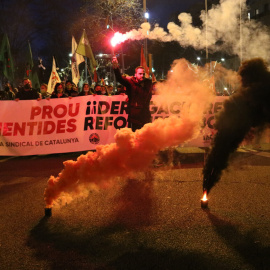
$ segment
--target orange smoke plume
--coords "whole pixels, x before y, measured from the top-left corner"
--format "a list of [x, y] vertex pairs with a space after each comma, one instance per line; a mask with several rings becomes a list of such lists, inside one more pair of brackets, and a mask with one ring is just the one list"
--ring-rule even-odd
[[194, 138], [200, 133], [203, 112], [212, 100], [213, 96], [207, 80], [202, 79], [198, 72], [189, 67], [189, 63], [185, 60], [179, 60], [174, 62], [173, 71], [168, 77], [167, 82], [160, 85], [160, 99], [163, 103], [171, 99], [178, 100], [183, 104], [180, 117], [174, 116], [164, 119], [160, 118], [151, 123], [147, 124], [141, 129], [133, 132], [128, 128], [124, 128], [116, 132], [115, 139], [115, 143], [107, 145], [101, 145], [96, 147], [96, 152], [89, 152], [85, 155], [79, 156], [76, 161], [69, 160], [64, 162], [64, 168], [57, 177], [51, 176], [44, 194], [46, 207], [52, 207], [61, 196], [61, 199], [71, 199], [77, 196], [88, 196], [88, 191], [95, 187], [106, 187], [112, 184], [117, 177], [127, 178], [132, 173], [139, 171], [144, 171], [148, 169], [159, 150], [172, 146], [177, 146]]

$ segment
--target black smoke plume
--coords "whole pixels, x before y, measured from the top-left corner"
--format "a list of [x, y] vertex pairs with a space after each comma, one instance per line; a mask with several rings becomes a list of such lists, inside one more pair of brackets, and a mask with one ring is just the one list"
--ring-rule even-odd
[[252, 128], [259, 127], [259, 129], [270, 122], [270, 73], [266, 62], [260, 58], [255, 58], [243, 62], [238, 71], [241, 81], [241, 87], [224, 103], [224, 107], [216, 119], [215, 128], [217, 132], [214, 138], [212, 147], [207, 157], [205, 165], [203, 169], [203, 190], [209, 193], [212, 188], [220, 179], [222, 172], [228, 165], [230, 154], [235, 151], [248, 133]]

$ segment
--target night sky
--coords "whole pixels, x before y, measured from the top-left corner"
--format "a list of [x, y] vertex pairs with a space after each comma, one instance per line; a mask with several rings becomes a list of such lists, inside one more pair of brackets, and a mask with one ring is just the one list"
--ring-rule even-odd
[[170, 15], [175, 12], [179, 14], [183, 12], [187, 12], [190, 7], [194, 4], [198, 2], [204, 2], [204, 0], [152, 0], [146, 0], [146, 6], [148, 11], [150, 15], [150, 22], [154, 21], [155, 22], [159, 23], [161, 26], [166, 27], [168, 22], [170, 21]]

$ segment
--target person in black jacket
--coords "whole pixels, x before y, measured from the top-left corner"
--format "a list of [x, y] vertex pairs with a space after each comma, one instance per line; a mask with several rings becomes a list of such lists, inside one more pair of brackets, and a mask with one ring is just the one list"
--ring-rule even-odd
[[19, 90], [16, 95], [15, 98], [16, 101], [21, 100], [30, 100], [39, 99], [41, 96], [36, 90], [32, 88], [32, 84], [30, 79], [26, 78], [24, 78], [23, 81], [23, 87], [20, 87]]
[[152, 80], [145, 77], [145, 72], [144, 67], [140, 66], [135, 69], [135, 75], [130, 77], [128, 76], [122, 76], [119, 69], [118, 64], [117, 58], [113, 56], [112, 62], [115, 75], [117, 81], [121, 84], [126, 87], [126, 94], [128, 97], [128, 127], [132, 129], [133, 132], [137, 130], [142, 128], [145, 124], [151, 122], [151, 115], [149, 106], [152, 95]]

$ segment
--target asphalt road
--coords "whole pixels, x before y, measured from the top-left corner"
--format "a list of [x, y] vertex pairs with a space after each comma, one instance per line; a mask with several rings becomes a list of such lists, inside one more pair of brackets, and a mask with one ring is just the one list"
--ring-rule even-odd
[[57, 175], [63, 168], [63, 160], [76, 159], [79, 153], [41, 156], [9, 158], [0, 157], [0, 270], [23, 269], [137, 269], [270, 269], [270, 151], [252, 151], [243, 149], [235, 153], [228, 169], [224, 172], [221, 180], [213, 189], [209, 195], [209, 210], [201, 210], [200, 203], [202, 192], [202, 169], [205, 153], [200, 149], [184, 149], [176, 152], [174, 165], [163, 164], [163, 166], [150, 168], [148, 173], [136, 173], [133, 178], [116, 180], [116, 184], [103, 190], [93, 190], [87, 198], [75, 200], [60, 207], [53, 208], [51, 218], [44, 217], [44, 208], [43, 193], [50, 175]]

